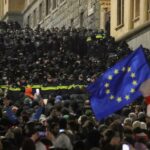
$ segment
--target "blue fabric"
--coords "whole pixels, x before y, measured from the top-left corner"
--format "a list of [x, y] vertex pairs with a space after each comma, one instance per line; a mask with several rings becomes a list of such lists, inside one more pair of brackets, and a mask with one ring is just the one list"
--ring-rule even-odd
[[18, 121], [18, 120], [16, 116], [12, 110], [11, 107], [8, 107], [4, 110], [6, 111], [6, 115], [9, 121], [13, 124], [17, 123]]
[[43, 107], [39, 107], [33, 115], [30, 120], [30, 121], [34, 121], [39, 120], [40, 117], [42, 113], [44, 108]]
[[140, 47], [122, 60], [120, 61], [111, 68], [110, 68], [93, 83], [89, 85], [88, 84], [87, 90], [89, 91], [90, 95], [90, 102], [94, 113], [97, 120], [100, 120], [119, 110], [126, 105], [130, 104], [131, 103], [137, 99], [138, 97], [142, 95], [139, 90], [141, 83], [150, 78], [150, 68], [144, 55], [142, 46]]

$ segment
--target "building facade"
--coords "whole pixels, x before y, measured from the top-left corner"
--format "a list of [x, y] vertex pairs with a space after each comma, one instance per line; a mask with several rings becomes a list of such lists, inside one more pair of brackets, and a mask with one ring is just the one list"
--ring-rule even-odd
[[38, 25], [42, 25], [40, 26], [46, 28], [57, 27], [63, 27], [61, 26], [70, 27], [68, 26], [77, 27], [84, 27], [98, 29], [100, 28], [100, 0], [51, 0], [26, 0], [25, 7], [25, 8], [22, 13], [24, 17], [23, 18], [24, 25], [29, 24], [30, 27], [34, 28]]
[[24, 8], [25, 4], [25, 0], [0, 0], [0, 19], [4, 21], [18, 21], [22, 26], [23, 19], [22, 21], [23, 16], [22, 18], [22, 13], [21, 13]]
[[126, 40], [130, 46], [130, 47], [134, 49], [138, 47], [141, 44], [145, 47], [150, 49], [150, 5], [150, 0], [111, 0], [111, 35], [115, 37], [116, 40]]

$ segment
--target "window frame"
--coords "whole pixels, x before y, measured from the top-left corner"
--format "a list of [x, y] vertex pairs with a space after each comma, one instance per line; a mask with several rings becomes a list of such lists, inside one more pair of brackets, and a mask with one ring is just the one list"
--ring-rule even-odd
[[45, 0], [46, 9], [45, 13], [47, 17], [49, 15], [51, 11], [52, 1], [50, 0]]
[[30, 28], [31, 26], [31, 15], [30, 13], [27, 17], [27, 23]]
[[140, 0], [133, 0], [133, 21], [135, 21], [139, 20], [140, 16]]
[[[53, 0], [52, 1], [52, 11], [55, 11], [57, 8], [57, 3], [58, 5], [57, 1], [58, 2], [57, 0]], [[54, 6], [54, 1], [56, 2], [55, 9]]]
[[39, 5], [39, 22], [43, 21], [42, 20], [43, 14], [43, 4], [42, 1]]
[[115, 29], [118, 29], [124, 26], [124, 2], [126, 1], [122, 0], [117, 0], [117, 21], [116, 25], [117, 23], [117, 28]]
[[37, 9], [35, 8], [33, 12], [33, 26], [34, 28], [37, 24]]

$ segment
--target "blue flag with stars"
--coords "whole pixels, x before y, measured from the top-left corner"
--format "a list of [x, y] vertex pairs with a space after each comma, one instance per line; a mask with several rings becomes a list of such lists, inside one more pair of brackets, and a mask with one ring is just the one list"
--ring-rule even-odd
[[111, 68], [110, 68], [93, 83], [89, 84], [87, 88], [87, 89], [90, 94], [90, 100], [91, 106], [97, 120], [100, 120], [107, 117], [108, 116], [124, 107], [124, 106], [129, 104], [136, 100], [136, 99], [142, 95], [139, 90], [141, 84], [146, 80], [150, 78], [150, 68], [145, 57], [142, 46], [137, 49], [122, 60], [120, 61]]

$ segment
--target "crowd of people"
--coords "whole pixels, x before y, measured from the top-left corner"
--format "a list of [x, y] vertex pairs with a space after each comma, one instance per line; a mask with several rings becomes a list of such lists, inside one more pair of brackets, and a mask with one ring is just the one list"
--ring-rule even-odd
[[[86, 85], [95, 81], [96, 77], [115, 64], [119, 60], [131, 52], [131, 50], [125, 42], [115, 42], [114, 38], [102, 30], [98, 30], [82, 28], [53, 28], [45, 30], [39, 26], [34, 30], [27, 26], [23, 28], [16, 22], [0, 22], [0, 85], [6, 85], [14, 87], [19, 87], [22, 89], [18, 94], [17, 99], [13, 100], [9, 91], [0, 90], [0, 150], [112, 150], [146, 150], [150, 149], [150, 118], [145, 114], [146, 106], [142, 97], [134, 103], [111, 115], [107, 118], [100, 121], [96, 120], [92, 112], [87, 92], [81, 94], [77, 93], [68, 94], [67, 91], [63, 92], [60, 91], [52, 92], [46, 96], [40, 93], [40, 88], [33, 92], [32, 88], [24, 86], [38, 84], [45, 86], [65, 85], [76, 84], [82, 84]], [[145, 49], [146, 56], [150, 56], [149, 51]]]
[[81, 83], [87, 84], [90, 79], [95, 73], [101, 73], [114, 63], [111, 61], [117, 61], [121, 57], [129, 53], [130, 50], [125, 42], [120, 43], [116, 43], [113, 37], [109, 36], [103, 31], [81, 28], [76, 29], [72, 28], [65, 29], [65, 26], [61, 29], [55, 28], [45, 30], [39, 27], [39, 26], [34, 30], [28, 27], [22, 28], [16, 23], [11, 22], [7, 24], [4, 22], [0, 22], [0, 49], [1, 47], [0, 56], [0, 85], [9, 85], [18, 86], [30, 84], [55, 85], [64, 84]]

